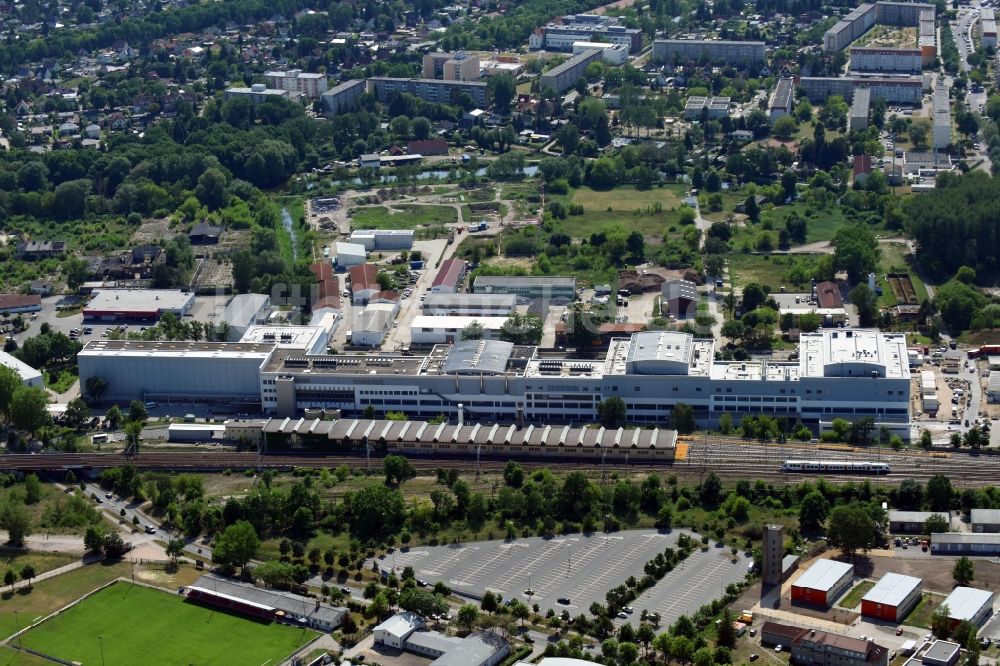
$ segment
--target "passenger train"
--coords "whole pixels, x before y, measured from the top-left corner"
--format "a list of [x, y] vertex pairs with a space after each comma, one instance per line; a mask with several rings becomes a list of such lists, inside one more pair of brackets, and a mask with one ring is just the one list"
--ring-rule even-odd
[[880, 475], [891, 473], [891, 468], [889, 463], [865, 461], [817, 460], [785, 460], [781, 466], [781, 471], [794, 473], [807, 472], [819, 472]]

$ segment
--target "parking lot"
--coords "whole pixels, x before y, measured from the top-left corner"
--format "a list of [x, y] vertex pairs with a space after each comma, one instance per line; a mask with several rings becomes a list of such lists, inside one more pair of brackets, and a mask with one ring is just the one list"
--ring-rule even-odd
[[659, 613], [661, 626], [669, 626], [681, 615], [689, 615], [702, 606], [723, 595], [728, 584], [742, 581], [752, 560], [739, 552], [734, 559], [728, 549], [711, 548], [707, 551], [695, 551], [655, 585], [638, 597], [632, 605], [636, 612], [627, 619], [615, 620], [620, 624], [627, 621], [636, 624], [642, 610]]
[[[538, 604], [541, 609], [567, 610], [574, 615], [586, 611], [594, 601], [604, 604], [607, 591], [623, 583], [630, 576], [641, 576], [644, 564], [668, 547], [674, 547], [681, 532], [661, 533], [654, 530], [632, 530], [609, 534], [571, 535], [548, 538], [535, 537], [507, 542], [498, 540], [450, 546], [418, 547], [384, 556], [378, 562], [383, 569], [401, 572], [405, 566], [413, 566], [417, 579], [432, 584], [442, 581], [460, 595], [478, 598], [486, 590]], [[691, 612], [721, 594], [727, 584], [741, 579], [747, 564], [741, 559], [735, 564], [730, 563], [727, 551], [713, 549], [705, 553], [697, 551], [680, 567], [640, 598], [634, 605], [637, 611], [644, 608], [678, 615]], [[559, 604], [559, 598], [569, 599], [569, 604]]]

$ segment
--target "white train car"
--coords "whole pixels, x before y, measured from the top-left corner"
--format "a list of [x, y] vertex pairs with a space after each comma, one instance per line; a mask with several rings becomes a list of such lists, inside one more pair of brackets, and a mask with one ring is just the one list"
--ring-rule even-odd
[[785, 460], [780, 467], [783, 472], [794, 473], [838, 473], [883, 475], [891, 472], [891, 467], [888, 463], [868, 461], [822, 460]]

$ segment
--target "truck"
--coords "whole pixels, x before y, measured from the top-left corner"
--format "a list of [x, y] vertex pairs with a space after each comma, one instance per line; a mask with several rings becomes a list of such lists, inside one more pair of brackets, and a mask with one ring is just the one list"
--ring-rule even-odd
[[469, 234], [470, 233], [488, 230], [488, 223], [485, 221], [479, 221], [481, 222], [469, 225], [468, 230]]

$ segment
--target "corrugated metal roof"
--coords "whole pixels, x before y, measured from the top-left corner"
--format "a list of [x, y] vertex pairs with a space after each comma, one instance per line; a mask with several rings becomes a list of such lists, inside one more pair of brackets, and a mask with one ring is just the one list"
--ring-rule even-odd
[[819, 590], [828, 591], [845, 576], [853, 572], [853, 565], [828, 559], [819, 559], [794, 582], [795, 586]]
[[863, 601], [893, 606], [898, 606], [916, 589], [922, 585], [922, 579], [890, 572], [885, 574], [873, 588], [863, 597]]

